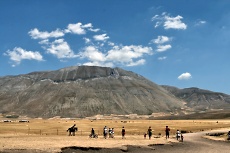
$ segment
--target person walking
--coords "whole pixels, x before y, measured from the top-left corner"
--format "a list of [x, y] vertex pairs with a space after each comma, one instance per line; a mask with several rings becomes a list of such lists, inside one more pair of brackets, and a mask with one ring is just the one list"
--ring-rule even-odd
[[169, 137], [169, 135], [170, 129], [167, 125], [165, 129], [166, 135], [166, 139], [170, 138]]
[[150, 125], [148, 131], [149, 141], [151, 139], [152, 135], [152, 129]]
[[126, 133], [124, 126], [122, 128], [122, 133], [121, 131], [122, 135], [122, 139], [125, 139], [125, 131]]

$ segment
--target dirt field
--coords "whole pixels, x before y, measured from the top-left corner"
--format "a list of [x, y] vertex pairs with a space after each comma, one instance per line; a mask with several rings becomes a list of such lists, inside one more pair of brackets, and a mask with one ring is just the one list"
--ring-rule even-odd
[[[37, 119], [33, 119], [24, 123], [20, 123], [16, 120], [12, 120], [11, 122], [0, 122], [0, 152], [22, 152], [26, 152], [26, 149], [29, 152], [49, 152], [61, 152], [61, 148], [70, 146], [87, 147], [112, 148], [121, 148], [128, 145], [137, 146], [148, 147], [148, 145], [164, 144], [176, 142], [175, 137], [175, 133], [177, 129], [187, 132], [196, 132], [216, 129], [221, 128], [230, 128], [230, 120], [161, 120], [92, 120], [81, 120], [59, 119], [51, 119], [47, 120]], [[104, 126], [110, 127], [115, 129], [115, 139], [106, 139], [102, 138], [102, 131]], [[75, 123], [79, 129], [75, 136], [68, 136], [66, 130]], [[144, 139], [143, 135], [147, 130], [150, 125], [153, 130], [153, 138], [150, 140]], [[88, 138], [88, 136], [92, 127], [94, 128], [96, 133], [100, 135], [98, 139], [92, 139]], [[167, 124], [171, 129], [170, 133], [171, 135], [169, 140], [166, 140], [164, 136], [164, 129]], [[126, 130], [126, 139], [121, 139], [121, 128], [124, 126]]]

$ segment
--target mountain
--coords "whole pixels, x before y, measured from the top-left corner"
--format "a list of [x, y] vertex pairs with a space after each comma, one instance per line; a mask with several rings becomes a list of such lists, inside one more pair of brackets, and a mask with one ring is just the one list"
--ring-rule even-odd
[[193, 118], [191, 119], [198, 118], [230, 118], [230, 95], [218, 92], [214, 92], [207, 90], [196, 88], [195, 87], [182, 89], [170, 86], [162, 85], [162, 87], [172, 94], [177, 98], [183, 101], [187, 104], [184, 105], [188, 108], [190, 108], [190, 112], [192, 112], [192, 114], [181, 116], [179, 117], [188, 119]]
[[137, 114], [141, 115], [161, 112], [174, 114], [180, 112], [185, 109], [184, 102], [176, 97], [166, 89], [154, 83], [135, 73], [118, 68], [114, 68], [90, 66], [74, 66], [52, 71], [32, 72], [32, 73], [14, 76], [10, 76], [0, 77], [0, 113], [5, 114], [25, 115], [31, 117], [40, 117], [47, 118], [56, 116], [67, 117], [85, 117], [100, 114]]

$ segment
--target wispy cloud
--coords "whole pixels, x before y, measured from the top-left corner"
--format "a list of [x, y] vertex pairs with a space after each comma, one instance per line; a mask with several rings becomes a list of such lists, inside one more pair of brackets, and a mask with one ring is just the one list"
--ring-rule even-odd
[[36, 52], [32, 51], [28, 51], [19, 47], [16, 47], [12, 50], [5, 51], [7, 52], [3, 54], [10, 57], [10, 59], [15, 63], [11, 66], [15, 66], [15, 64], [17, 65], [21, 63], [22, 60], [32, 60], [43, 61], [43, 57], [39, 52], [35, 51]]
[[206, 24], [207, 22], [203, 20], [199, 20], [195, 22], [195, 26], [200, 26]]
[[183, 30], [187, 29], [187, 25], [186, 24], [182, 22], [183, 17], [179, 15], [175, 16], [176, 17], [171, 17], [170, 15], [165, 12], [160, 15], [154, 15], [156, 16], [152, 17], [152, 21], [156, 21], [155, 25], [154, 27], [156, 28], [162, 25], [164, 28], [165, 29], [172, 29]]
[[179, 76], [178, 77], [179, 80], [188, 80], [192, 78], [192, 75], [190, 73], [186, 72], [187, 73], [183, 73]]
[[161, 57], [158, 57], [158, 60], [164, 60], [168, 58], [165, 56]]

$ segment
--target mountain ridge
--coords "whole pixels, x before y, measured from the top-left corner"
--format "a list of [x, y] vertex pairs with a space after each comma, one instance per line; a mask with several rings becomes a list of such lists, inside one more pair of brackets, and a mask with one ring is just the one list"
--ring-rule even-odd
[[[0, 77], [0, 105], [2, 106], [0, 109], [0, 113], [5, 114], [15, 114], [24, 116], [48, 118], [56, 116], [67, 117], [79, 117], [81, 118], [98, 115], [109, 114], [125, 115], [129, 114], [148, 115], [159, 113], [174, 115], [184, 115], [190, 113], [220, 109], [223, 107], [229, 109], [229, 95], [213, 94], [214, 98], [209, 99], [211, 106], [202, 101], [208, 101], [198, 94], [188, 94], [192, 91], [198, 92], [199, 90], [192, 89], [182, 90], [175, 87], [165, 86], [161, 86], [147, 79], [140, 75], [133, 72], [124, 70], [120, 68], [115, 68], [91, 66], [73, 66], [53, 71], [46, 71], [32, 72], [27, 74], [23, 74], [15, 76], [10, 76]], [[182, 97], [184, 93], [187, 97]], [[217, 99], [218, 104], [214, 103]], [[195, 104], [197, 100], [199, 103]]]

